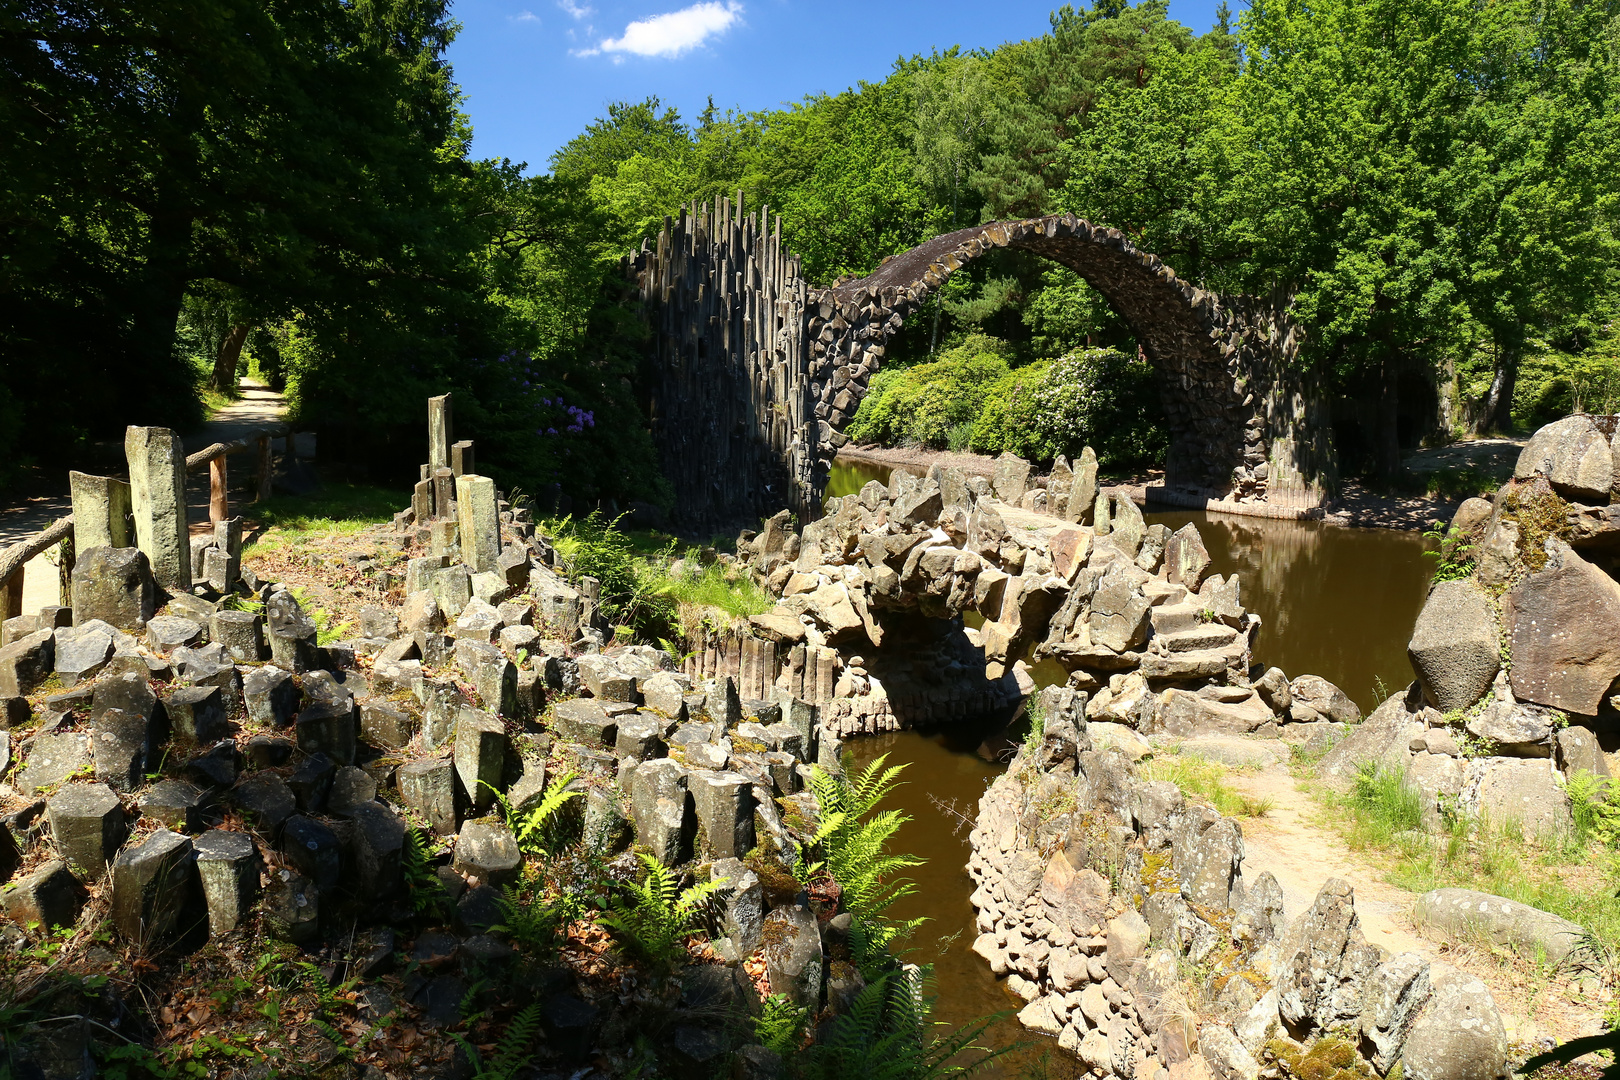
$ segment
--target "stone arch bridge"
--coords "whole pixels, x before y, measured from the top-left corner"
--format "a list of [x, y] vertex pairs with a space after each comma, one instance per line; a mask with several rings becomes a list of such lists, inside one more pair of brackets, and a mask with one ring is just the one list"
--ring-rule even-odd
[[994, 223], [948, 233], [886, 260], [869, 276], [820, 290], [804, 282], [798, 258], [782, 248], [780, 217], [745, 213], [740, 196], [686, 207], [623, 263], [651, 332], [643, 383], [655, 441], [677, 497], [676, 521], [692, 532], [719, 529], [790, 507], [805, 521], [818, 517], [832, 459], [848, 439], [843, 432], [883, 359], [887, 340], [954, 271], [997, 247], [1031, 251], [1069, 267], [1100, 292], [1131, 327], [1158, 376], [1170, 435], [1163, 487], [1150, 489], [1150, 498], [1175, 505], [1271, 516], [1303, 517], [1318, 505], [1335, 478], [1335, 460], [1322, 398], [1298, 363], [1303, 332], [1278, 305], [1253, 298], [1221, 296], [1184, 282], [1156, 256], [1138, 251], [1121, 232], [1066, 215]]

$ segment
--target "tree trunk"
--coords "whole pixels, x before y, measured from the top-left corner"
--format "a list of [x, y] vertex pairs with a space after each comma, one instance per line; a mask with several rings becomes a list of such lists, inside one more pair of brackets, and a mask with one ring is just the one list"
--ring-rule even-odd
[[237, 324], [231, 326], [221, 341], [217, 353], [210, 385], [215, 391], [228, 392], [234, 390], [236, 383], [236, 372], [242, 348], [249, 331], [248, 325]]
[[1508, 344], [1498, 341], [1496, 348], [1496, 358], [1491, 386], [1487, 394], [1484, 425], [1488, 431], [1506, 432], [1512, 429], [1511, 411], [1520, 358], [1520, 351], [1516, 344]]
[[1401, 457], [1398, 434], [1398, 417], [1399, 399], [1396, 360], [1387, 357], [1381, 365], [1380, 389], [1373, 435], [1374, 468], [1377, 475], [1386, 479], [1393, 479], [1400, 471]]

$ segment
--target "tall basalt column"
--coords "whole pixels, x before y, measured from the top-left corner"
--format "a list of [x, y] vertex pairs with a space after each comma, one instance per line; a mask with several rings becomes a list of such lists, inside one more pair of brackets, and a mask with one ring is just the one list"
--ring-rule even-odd
[[131, 546], [131, 484], [118, 479], [70, 471], [69, 475], [74, 521], [74, 539], [77, 550], [84, 551], [97, 547], [123, 548]]
[[429, 474], [430, 478], [439, 468], [448, 468], [451, 464], [450, 450], [452, 434], [452, 395], [447, 394], [429, 399]]
[[130, 489], [136, 544], [148, 559], [154, 579], [160, 587], [172, 593], [189, 591], [192, 584], [185, 496], [185, 458], [180, 438], [171, 429], [130, 426], [126, 432], [126, 452], [130, 476]]
[[456, 478], [460, 541], [463, 561], [473, 573], [494, 572], [500, 551], [499, 520], [495, 486], [491, 478], [470, 474], [466, 474]]

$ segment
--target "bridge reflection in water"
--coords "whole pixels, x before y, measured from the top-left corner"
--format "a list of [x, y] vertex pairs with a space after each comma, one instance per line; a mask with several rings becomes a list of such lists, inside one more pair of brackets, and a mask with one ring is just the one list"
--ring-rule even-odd
[[[1378, 684], [1394, 693], [1413, 678], [1404, 648], [1425, 596], [1429, 571], [1420, 534], [1390, 530], [1349, 529], [1313, 521], [1285, 521], [1184, 511], [1159, 511], [1149, 506], [1145, 519], [1175, 528], [1196, 521], [1213, 560], [1213, 573], [1240, 575], [1244, 606], [1264, 620], [1255, 660], [1280, 667], [1290, 676], [1314, 673], [1340, 686], [1366, 713], [1376, 706]], [[928, 918], [911, 942], [910, 962], [936, 965], [936, 1019], [956, 1026], [1021, 1005], [970, 950], [976, 933], [968, 873], [968, 828], [956, 815], [972, 816], [988, 783], [1003, 769], [997, 751], [1012, 749], [995, 731], [957, 729], [950, 731], [911, 731], [849, 739], [846, 745], [860, 767], [887, 752], [891, 763], [909, 762], [902, 785], [887, 803], [915, 819], [896, 838], [897, 847], [929, 860], [912, 873], [918, 891], [888, 912], [896, 919]], [[1011, 1014], [988, 1031], [983, 1041], [994, 1048], [1025, 1040], [1027, 1048], [998, 1061], [987, 1077], [1024, 1076], [1044, 1051], [1050, 1054], [1046, 1076], [1080, 1076], [1082, 1069], [1050, 1040], [1026, 1033]], [[887, 467], [838, 460], [826, 491], [829, 498], [857, 492], [868, 480], [888, 481]], [[1034, 672], [1041, 683], [1064, 674], [1055, 664], [1041, 664]]]

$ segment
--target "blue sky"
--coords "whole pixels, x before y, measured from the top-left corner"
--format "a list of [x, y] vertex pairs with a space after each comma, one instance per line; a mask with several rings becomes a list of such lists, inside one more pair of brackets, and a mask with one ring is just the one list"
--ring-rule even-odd
[[[765, 109], [818, 92], [838, 92], [863, 79], [884, 79], [896, 57], [959, 45], [966, 49], [994, 46], [1046, 32], [1051, 2], [935, 0], [457, 0], [452, 11], [463, 29], [448, 53], [475, 127], [475, 156], [527, 161], [533, 171], [544, 170], [550, 154], [605, 111], [608, 102], [655, 95], [690, 119], [701, 111], [710, 94], [721, 108]], [[1170, 0], [1170, 15], [1202, 34], [1213, 23], [1216, 0]]]

